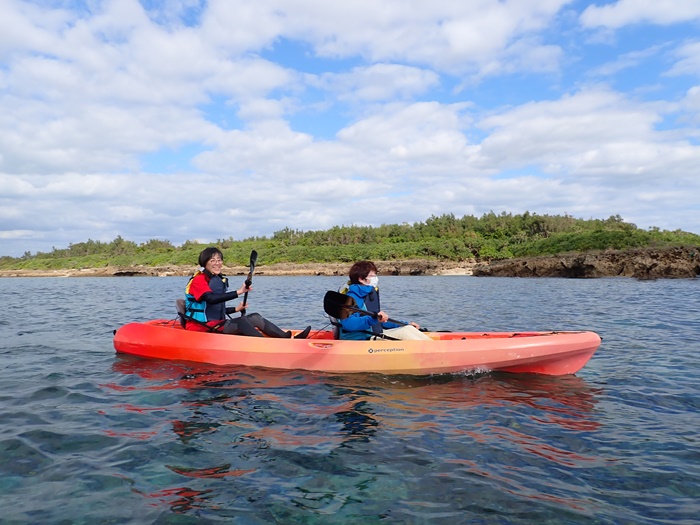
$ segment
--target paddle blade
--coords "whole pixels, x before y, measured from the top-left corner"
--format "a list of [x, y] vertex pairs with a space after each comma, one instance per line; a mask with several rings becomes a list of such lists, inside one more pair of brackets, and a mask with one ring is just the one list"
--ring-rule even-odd
[[[254, 272], [255, 266], [257, 259], [257, 252], [253, 249], [250, 256], [250, 267], [248, 275], [245, 283], [249, 288], [252, 283], [252, 277]], [[245, 296], [246, 300], [248, 292], [246, 292]]]
[[346, 319], [350, 314], [353, 311], [357, 309], [355, 301], [351, 296], [332, 291], [327, 291], [324, 297], [324, 311], [330, 316], [340, 320]]

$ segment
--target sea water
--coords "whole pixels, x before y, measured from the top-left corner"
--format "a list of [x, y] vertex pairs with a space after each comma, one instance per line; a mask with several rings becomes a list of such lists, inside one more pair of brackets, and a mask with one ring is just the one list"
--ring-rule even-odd
[[[600, 349], [578, 375], [559, 377], [491, 373], [416, 377], [367, 374], [335, 374], [157, 361], [116, 355], [112, 345], [113, 330], [128, 322], [158, 318], [175, 319], [174, 300], [182, 294], [187, 278], [0, 278], [4, 309], [0, 321], [0, 522], [52, 524], [142, 523], [327, 524], [407, 523], [412, 524], [504, 523], [695, 524], [700, 522], [700, 280], [640, 281], [616, 278], [588, 280], [484, 278], [464, 276], [380, 277], [383, 309], [394, 318], [413, 320], [432, 330], [594, 330], [604, 338]], [[322, 295], [343, 285], [343, 278], [258, 276], [249, 298], [249, 312], [257, 311], [285, 328], [324, 328], [329, 323], [322, 310]]]

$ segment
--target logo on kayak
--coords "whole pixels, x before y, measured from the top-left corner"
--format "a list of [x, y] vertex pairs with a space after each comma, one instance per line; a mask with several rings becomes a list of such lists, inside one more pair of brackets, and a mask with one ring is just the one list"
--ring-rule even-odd
[[405, 352], [404, 348], [399, 348], [393, 347], [395, 348], [379, 348], [377, 349], [369, 348], [368, 351], [369, 354], [378, 353]]

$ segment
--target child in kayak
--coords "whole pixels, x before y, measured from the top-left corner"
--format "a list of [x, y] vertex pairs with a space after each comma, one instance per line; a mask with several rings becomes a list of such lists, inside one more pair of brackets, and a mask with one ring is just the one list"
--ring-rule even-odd
[[365, 340], [376, 338], [380, 338], [385, 335], [393, 339], [406, 340], [430, 340], [431, 338], [419, 330], [419, 325], [413, 322], [400, 324], [388, 321], [389, 317], [380, 307], [377, 271], [376, 265], [370, 261], [359, 261], [352, 266], [349, 272], [349, 285], [346, 293], [354, 299], [358, 308], [374, 313], [376, 316], [363, 315], [357, 311], [341, 321], [340, 339]]

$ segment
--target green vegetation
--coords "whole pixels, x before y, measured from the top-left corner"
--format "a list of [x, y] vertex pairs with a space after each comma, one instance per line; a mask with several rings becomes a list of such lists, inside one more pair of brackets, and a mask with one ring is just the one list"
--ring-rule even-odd
[[[517, 257], [600, 251], [609, 249], [622, 250], [646, 247], [660, 248], [685, 245], [700, 245], [700, 236], [679, 230], [669, 231], [656, 228], [641, 230], [633, 224], [624, 222], [618, 214], [603, 220], [531, 214], [527, 212], [520, 215], [489, 213], [479, 218], [468, 216], [457, 218], [451, 214], [432, 216], [423, 223], [373, 226], [337, 226], [325, 231], [300, 231], [287, 228], [274, 233], [272, 237], [249, 238], [244, 240], [221, 239], [214, 243], [222, 249], [228, 264], [247, 266], [251, 249], [257, 250], [260, 255], [258, 264], [322, 262], [349, 262], [361, 259], [394, 260], [418, 258], [448, 260], [493, 260]], [[108, 243], [90, 240], [48, 253], [26, 253], [20, 258], [0, 256], [0, 269], [68, 269], [128, 265], [195, 265], [198, 254], [206, 246], [189, 240], [177, 248], [166, 240], [151, 240], [139, 245], [119, 237]]]

